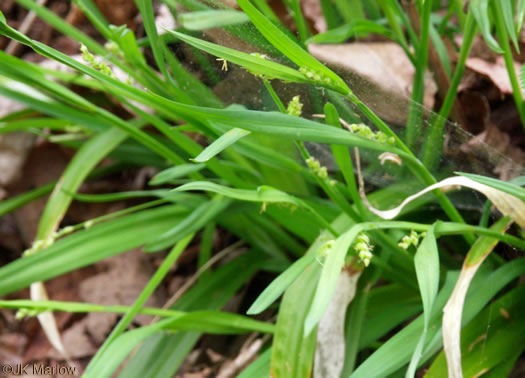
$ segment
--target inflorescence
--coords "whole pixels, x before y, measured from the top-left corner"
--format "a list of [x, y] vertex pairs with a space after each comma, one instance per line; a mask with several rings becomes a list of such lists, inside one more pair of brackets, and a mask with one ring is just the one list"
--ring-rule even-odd
[[80, 50], [81, 51], [83, 60], [94, 69], [109, 77], [116, 78], [110, 67], [101, 59], [97, 59], [88, 49], [85, 45], [81, 45]]
[[420, 233], [418, 234], [416, 231], [412, 230], [409, 235], [405, 235], [398, 244], [398, 246], [405, 250], [409, 248], [411, 244], [412, 245], [417, 248], [418, 245], [421, 239], [425, 236], [426, 232]]
[[373, 246], [370, 243], [369, 237], [366, 234], [362, 233], [356, 237], [356, 241], [353, 247], [357, 254], [360, 260], [366, 267], [369, 265], [373, 255], [371, 252], [373, 250]]
[[363, 124], [352, 124], [348, 126], [349, 131], [364, 138], [372, 140], [382, 144], [387, 144], [391, 145], [395, 144], [395, 137], [389, 137], [381, 131], [373, 132], [367, 125]]

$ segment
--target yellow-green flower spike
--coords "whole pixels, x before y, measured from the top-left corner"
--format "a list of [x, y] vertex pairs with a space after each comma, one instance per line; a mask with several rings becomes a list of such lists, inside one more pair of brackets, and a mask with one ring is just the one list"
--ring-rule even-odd
[[418, 245], [420, 240], [424, 237], [426, 233], [420, 233], [419, 235], [416, 231], [412, 230], [409, 235], [405, 235], [398, 244], [398, 246], [405, 250], [409, 248], [412, 245], [417, 248]]
[[366, 267], [369, 265], [373, 255], [371, 252], [373, 248], [367, 235], [361, 232], [356, 238], [355, 243], [353, 247], [357, 254], [359, 258], [361, 263]]
[[288, 104], [287, 110], [287, 114], [295, 116], [301, 116], [303, 107], [303, 105], [300, 101], [300, 96], [294, 96], [290, 102]]

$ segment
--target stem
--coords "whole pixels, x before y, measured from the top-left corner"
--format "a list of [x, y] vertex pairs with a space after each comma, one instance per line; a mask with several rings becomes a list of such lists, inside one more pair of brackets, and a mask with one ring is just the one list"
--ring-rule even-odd
[[463, 11], [464, 3], [463, 5], [463, 0], [452, 0], [452, 4], [449, 6], [452, 6], [456, 12], [456, 15], [458, 19], [460, 26], [462, 30], [465, 30], [466, 26], [465, 15]]
[[263, 79], [263, 82], [266, 88], [270, 94], [275, 103], [279, 109], [280, 112], [285, 114], [287, 113], [286, 108], [273, 88], [270, 83], [268, 79]]
[[406, 131], [406, 142], [409, 148], [413, 149], [420, 132], [420, 127], [422, 116], [421, 105], [423, 101], [424, 91], [424, 81], [428, 58], [429, 35], [430, 25], [430, 17], [432, 6], [432, 1], [425, 1], [422, 15], [421, 16], [421, 23], [420, 42], [419, 47], [416, 52], [417, 61], [412, 93], [412, 100], [408, 116]]
[[[344, 179], [346, 183], [352, 199], [362, 219], [368, 212], [360, 197], [355, 179], [355, 176], [352, 163], [352, 159], [347, 146], [335, 145], [331, 145], [332, 155], [339, 166]], [[324, 108], [325, 116], [325, 121], [328, 125], [339, 128], [342, 128], [339, 119], [339, 115], [335, 107], [331, 103], [327, 103]]]
[[[330, 199], [341, 208], [341, 210], [347, 214], [350, 218], [357, 222], [362, 218], [355, 212], [355, 211], [344, 196], [334, 187], [329, 184], [327, 179], [320, 178], [316, 173], [312, 173], [316, 180], [319, 185]], [[300, 151], [302, 156], [305, 161], [311, 157], [308, 151], [302, 142], [297, 142], [297, 145]]]
[[[54, 300], [43, 301], [21, 300], [0, 300], [0, 308], [25, 309], [32, 309], [44, 311], [60, 311], [72, 313], [88, 313], [99, 312], [123, 314], [127, 313], [132, 306], [114, 305], [107, 306], [87, 303], [52, 301]], [[188, 314], [186, 312], [164, 309], [148, 307], [139, 308], [139, 313], [142, 314], [161, 317], [177, 317]]]
[[274, 22], [278, 24], [280, 24], [281, 23], [279, 19], [275, 14], [272, 9], [267, 3], [265, 0], [254, 0], [253, 2], [259, 10], [262, 13], [269, 19]]
[[364, 19], [365, 17], [364, 9], [360, 0], [334, 0], [335, 5], [339, 12], [339, 13], [347, 24], [357, 19]]
[[303, 14], [300, 3], [300, 0], [286, 0], [285, 3], [294, 20], [298, 30], [299, 38], [303, 43], [309, 38], [311, 34]]
[[417, 51], [419, 47], [419, 41], [407, 15], [397, 0], [393, 0], [395, 1], [392, 1], [393, 6], [398, 16], [402, 21], [403, 25], [404, 25], [410, 41], [415, 51], [416, 50]]
[[513, 95], [519, 114], [522, 125], [525, 129], [525, 108], [520, 86], [515, 70], [511, 47], [509, 41], [502, 12], [501, 5], [498, 0], [492, 3], [494, 12], [496, 30], [498, 37], [498, 39], [502, 47], [504, 52], [503, 56], [513, 91]]
[[[287, 114], [287, 111], [282, 102], [268, 80], [267, 79], [263, 79], [264, 84], [271, 95], [274, 101], [282, 113]], [[327, 228], [335, 237], [340, 236], [325, 219], [320, 215], [316, 211], [305, 204], [307, 208], [319, 222], [321, 226]], [[303, 143], [298, 141], [299, 148], [302, 155], [305, 160], [310, 157], [310, 156]], [[325, 189], [326, 185], [323, 180], [315, 175], [316, 178], [319, 184]], [[337, 203], [336, 199], [333, 201]], [[328, 192], [326, 193], [330, 196]]]
[[398, 39], [400, 44], [407, 45], [407, 41], [403, 29], [399, 23], [391, 2], [385, 1], [381, 1], [378, 3], [386, 17], [391, 28], [394, 33]]
[[477, 27], [471, 12], [469, 12], [467, 18], [465, 28], [465, 32], [456, 68], [449, 87], [438, 116], [435, 120], [432, 125], [426, 141], [426, 145], [423, 152], [423, 163], [431, 172], [435, 169], [441, 157], [441, 151], [443, 143], [444, 130], [443, 129], [454, 103], [459, 85], [464, 72], [466, 61], [470, 52], [476, 32]]

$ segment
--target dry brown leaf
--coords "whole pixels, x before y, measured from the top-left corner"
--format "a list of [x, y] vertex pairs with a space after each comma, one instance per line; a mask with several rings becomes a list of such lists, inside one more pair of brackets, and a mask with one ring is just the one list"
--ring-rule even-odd
[[[112, 25], [122, 25], [126, 24], [130, 27], [134, 26], [135, 22], [134, 20], [138, 12], [138, 10], [135, 5], [134, 0], [94, 0], [95, 4]], [[66, 16], [67, 21], [73, 25], [77, 25], [85, 20], [85, 16], [77, 5], [73, 5], [67, 17]]]
[[467, 90], [462, 91], [459, 97], [463, 114], [463, 122], [462, 127], [472, 134], [478, 134], [484, 130], [489, 119], [490, 113], [490, 105], [488, 100], [484, 94], [474, 91], [466, 89]]
[[[402, 48], [397, 44], [390, 42], [378, 42], [374, 43], [357, 43], [333, 45], [316, 45], [312, 44], [308, 46], [311, 54], [331, 67], [345, 79], [354, 93], [373, 110], [386, 121], [400, 125], [405, 125], [407, 118], [414, 73], [414, 69]], [[434, 97], [438, 88], [428, 73], [425, 82], [424, 104], [425, 108], [432, 109], [434, 104]]]
[[[67, 165], [68, 160], [62, 150], [58, 146], [47, 143], [43, 143], [34, 147], [31, 151], [22, 170], [23, 179], [18, 182], [14, 188], [12, 195], [25, 192], [36, 187], [44, 185], [59, 178]], [[18, 228], [27, 247], [34, 241], [37, 231], [38, 223], [46, 202], [48, 198], [40, 198], [15, 211], [14, 214]]]
[[22, 354], [28, 343], [28, 339], [27, 336], [20, 333], [5, 333], [0, 335], [0, 361], [14, 365], [23, 363]]
[[[468, 58], [466, 64], [467, 68], [481, 75], [488, 77], [501, 92], [503, 94], [512, 94], [513, 92], [512, 88], [503, 57], [501, 56], [497, 56], [495, 62], [491, 62], [480, 58], [474, 57]], [[514, 66], [517, 76], [519, 77], [521, 65], [518, 63], [514, 62]]]
[[[62, 332], [61, 336], [64, 347], [68, 352], [70, 358], [84, 358], [92, 356], [96, 353], [97, 349], [87, 332], [88, 327], [87, 326], [86, 318], [74, 323], [74, 324], [66, 330]], [[49, 354], [49, 358], [61, 359], [61, 355], [56, 352], [53, 349]]]
[[[107, 270], [82, 282], [79, 289], [82, 299], [87, 302], [105, 305], [132, 305], [149, 280], [153, 272], [148, 256], [136, 249], [127, 253], [116, 256], [98, 264]], [[117, 320], [117, 315], [112, 313], [89, 313], [86, 318], [87, 331], [96, 343], [102, 343]], [[146, 306], [162, 306], [165, 300], [163, 294], [158, 291], [146, 301]], [[151, 320], [149, 316], [139, 315], [134, 320], [143, 326]]]
[[322, 10], [319, 0], [303, 0], [300, 2], [303, 12], [304, 16], [312, 22], [314, 27], [318, 33], [321, 33], [327, 31], [327, 26]]
[[[499, 179], [506, 181], [519, 175], [523, 174], [525, 162], [525, 152], [521, 149], [511, 144], [511, 140], [509, 135], [492, 126], [483, 132], [469, 140], [460, 147], [463, 152], [476, 155], [489, 153], [490, 155], [485, 158], [490, 159], [494, 166], [494, 173], [498, 175]], [[488, 144], [491, 148], [490, 150], [486, 149]]]
[[[4, 186], [9, 184], [18, 177], [27, 155], [35, 139], [34, 135], [22, 132], [13, 132], [15, 133], [4, 134], [0, 135], [0, 185]], [[0, 118], [9, 114], [23, 109], [25, 107], [17, 102], [4, 97], [0, 96]]]

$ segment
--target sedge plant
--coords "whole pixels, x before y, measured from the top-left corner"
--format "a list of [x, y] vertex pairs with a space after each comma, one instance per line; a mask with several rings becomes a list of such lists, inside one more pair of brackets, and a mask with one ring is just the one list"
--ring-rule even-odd
[[[24, 104], [27, 109], [0, 119], [0, 133], [30, 131], [76, 151], [59, 180], [0, 203], [2, 215], [50, 193], [33, 245], [19, 259], [0, 268], [1, 296], [31, 286], [33, 300], [1, 300], [0, 306], [18, 310], [19, 316], [38, 316], [52, 344], [67, 358], [51, 312], [112, 312], [124, 315], [90, 362], [84, 374], [89, 377], [112, 377], [118, 368], [120, 377], [173, 376], [204, 334], [260, 334], [261, 346], [257, 358], [238, 373], [243, 377], [336, 377], [414, 376], [419, 368], [428, 368], [427, 376], [478, 376], [482, 371], [504, 377], [521, 355], [525, 339], [523, 322], [508, 322], [490, 315], [504, 309], [506, 318], [519, 319], [523, 311], [523, 289], [516, 280], [525, 272], [524, 258], [503, 258], [495, 252], [504, 244], [523, 252], [525, 219], [523, 176], [510, 183], [470, 173], [454, 173], [443, 181], [440, 163], [445, 120], [449, 116], [475, 33], [480, 30], [491, 47], [501, 48], [506, 59], [523, 15], [510, 24], [506, 6], [496, 5], [494, 20], [488, 18], [484, 1], [472, 2], [466, 13], [460, 1], [452, 1], [441, 25], [434, 25], [435, 1], [416, 1], [421, 27], [418, 31], [399, 2], [320, 1], [329, 31], [313, 37], [298, 0], [284, 1], [297, 27], [298, 37], [285, 27], [265, 1], [238, 0], [239, 10], [214, 1], [163, 1], [183, 26], [171, 31], [156, 25], [151, 1], [136, 0], [147, 36], [139, 41], [128, 27], [110, 25], [91, 0], [75, 1], [107, 42], [103, 46], [32, 0], [16, 1], [80, 44], [81, 59], [75, 59], [18, 32], [0, 14], [0, 34], [68, 67], [67, 72], [48, 69], [0, 52], [0, 95]], [[339, 75], [311, 55], [305, 47], [309, 42], [331, 43], [375, 32], [399, 42], [417, 71], [406, 130], [398, 133], [368, 107]], [[141, 293], [131, 306], [109, 306], [48, 300], [44, 281], [138, 247], [146, 253], [168, 253]], [[440, 32], [446, 32], [453, 14], [465, 38], [454, 70], [444, 54], [439, 55], [451, 79], [438, 115], [427, 130], [421, 130], [424, 115], [420, 108], [430, 47], [439, 48]], [[199, 244], [198, 273], [192, 285], [162, 308], [143, 307], [185, 249], [191, 244]], [[154, 166], [158, 171], [146, 190], [96, 195], [76, 193], [83, 182], [108, 175], [128, 166]], [[257, 81], [266, 107], [252, 110], [241, 104], [226, 105], [207, 85], [221, 79], [227, 69], [242, 70]], [[63, 219], [72, 201], [109, 202], [141, 198], [140, 204], [77, 225], [63, 226]], [[500, 213], [495, 215], [487, 204], [483, 214], [465, 210], [442, 187], [481, 192]], [[238, 314], [220, 310], [262, 271], [275, 275], [273, 281], [254, 297], [245, 297]], [[225, 263], [217, 267], [214, 253], [212, 239], [221, 229], [246, 246]], [[365, 192], [363, 173], [364, 169], [397, 173], [399, 182]], [[207, 82], [198, 80], [172, 50], [177, 46], [190, 46]], [[201, 32], [220, 28], [252, 51], [222, 46]], [[137, 313], [156, 316], [151, 325], [128, 329]], [[104, 107], [109, 97], [130, 115], [126, 120]], [[72, 90], [72, 83], [101, 95], [88, 100]], [[314, 153], [318, 144], [326, 145], [333, 166]], [[189, 135], [196, 134], [209, 141], [205, 148]], [[523, 109], [519, 87], [514, 97], [521, 113]], [[491, 22], [495, 23], [500, 45], [491, 36]], [[307, 99], [318, 112], [314, 118], [306, 106]], [[109, 156], [113, 163], [109, 168], [98, 164]], [[279, 90], [283, 85], [299, 93]]]

